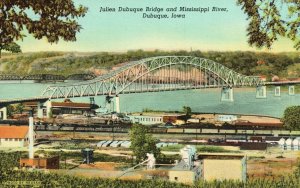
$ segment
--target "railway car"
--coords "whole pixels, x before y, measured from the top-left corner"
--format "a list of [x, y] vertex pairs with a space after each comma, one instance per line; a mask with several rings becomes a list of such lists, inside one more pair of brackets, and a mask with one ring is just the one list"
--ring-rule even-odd
[[173, 128], [169, 128], [168, 130], [167, 128], [167, 133], [184, 133], [184, 129]]
[[219, 132], [221, 134], [236, 134], [236, 130], [234, 129], [220, 129]]
[[218, 134], [219, 132], [219, 130], [217, 129], [202, 129], [202, 133], [209, 134]]

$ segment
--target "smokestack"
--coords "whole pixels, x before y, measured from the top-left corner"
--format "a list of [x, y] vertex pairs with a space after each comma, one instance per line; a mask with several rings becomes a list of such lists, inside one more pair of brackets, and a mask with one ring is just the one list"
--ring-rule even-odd
[[29, 122], [29, 135], [28, 133], [29, 139], [29, 157], [30, 159], [34, 159], [34, 142], [33, 127], [33, 112], [30, 113]]

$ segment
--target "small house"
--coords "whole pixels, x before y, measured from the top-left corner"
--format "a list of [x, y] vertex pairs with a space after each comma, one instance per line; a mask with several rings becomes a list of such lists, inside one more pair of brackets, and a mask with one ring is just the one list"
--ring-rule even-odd
[[1, 125], [0, 128], [0, 147], [24, 147], [28, 145], [28, 126], [15, 126]]

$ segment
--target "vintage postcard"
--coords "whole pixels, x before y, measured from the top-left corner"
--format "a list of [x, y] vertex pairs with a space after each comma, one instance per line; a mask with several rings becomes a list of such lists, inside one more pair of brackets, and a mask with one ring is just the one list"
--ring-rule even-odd
[[300, 187], [300, 104], [300, 2], [296, 0], [141, 0], [50, 0], [1, 0], [0, 5], [0, 187], [127, 187], [237, 187], [284, 187], [293, 188]]

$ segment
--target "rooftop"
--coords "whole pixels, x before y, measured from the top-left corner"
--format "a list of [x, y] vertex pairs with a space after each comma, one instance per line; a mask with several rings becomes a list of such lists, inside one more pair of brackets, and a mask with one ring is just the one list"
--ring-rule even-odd
[[127, 115], [136, 116], [150, 116], [155, 117], [170, 116], [183, 116], [186, 114], [174, 113], [158, 112], [142, 112], [138, 113], [132, 113]]
[[27, 126], [0, 126], [0, 138], [25, 138], [28, 132], [28, 128], [30, 127]]
[[52, 102], [52, 107], [56, 108], [54, 107], [69, 108], [81, 108], [88, 109], [90, 108], [90, 104], [88, 103], [82, 103], [66, 102]]
[[[59, 102], [51, 102], [52, 109], [53, 108], [64, 108], [81, 109], [90, 109], [91, 105], [90, 103], [84, 103], [74, 102], [67, 100], [69, 101]], [[25, 105], [26, 106], [31, 107], [35, 107], [37, 106], [37, 102], [28, 102], [24, 103]], [[92, 107], [94, 109], [99, 108], [99, 106], [95, 104], [93, 104]]]
[[180, 161], [179, 163], [172, 168], [171, 169], [171, 170], [176, 171], [196, 171], [197, 170], [197, 166], [195, 166], [191, 169], [186, 166], [184, 161]]

